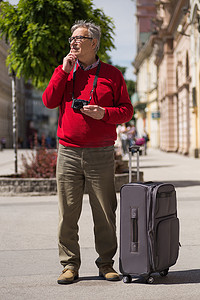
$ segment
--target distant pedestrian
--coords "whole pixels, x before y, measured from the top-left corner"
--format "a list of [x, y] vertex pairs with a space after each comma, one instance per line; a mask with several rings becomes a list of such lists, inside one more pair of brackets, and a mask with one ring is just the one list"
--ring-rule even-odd
[[145, 129], [144, 130], [143, 137], [145, 141], [144, 148], [144, 152], [146, 156], [147, 154], [147, 144], [149, 141], [150, 140], [149, 135]]
[[116, 125], [130, 120], [133, 114], [133, 108], [130, 101], [124, 79], [120, 71], [114, 67], [100, 61], [96, 53], [99, 47], [100, 39], [100, 28], [91, 22], [79, 21], [74, 24], [71, 30], [72, 35], [69, 39], [71, 50], [63, 60], [63, 64], [57, 67], [43, 95], [43, 102], [49, 108], [60, 108], [58, 126], [59, 148], [57, 166], [57, 182], [59, 201], [59, 249], [60, 261], [64, 268], [58, 279], [59, 284], [71, 283], [78, 278], [81, 261], [78, 239], [78, 222], [81, 212], [83, 195], [86, 181], [93, 215], [94, 225], [95, 245], [98, 256], [96, 264], [99, 269], [99, 275], [110, 281], [119, 280], [119, 275], [113, 268], [113, 258], [117, 249], [116, 226], [116, 211], [117, 203], [114, 182], [114, 143], [117, 137], [116, 130]]
[[6, 139], [7, 138], [3, 137], [1, 139], [1, 148], [4, 149], [6, 148]]
[[127, 126], [127, 137], [128, 145], [130, 148], [133, 144], [134, 146], [136, 134], [136, 129], [133, 123], [130, 122], [129, 126]]
[[124, 156], [127, 152], [128, 143], [127, 134], [127, 127], [125, 123], [122, 123], [122, 124], [118, 126], [119, 134], [121, 142], [122, 152]]

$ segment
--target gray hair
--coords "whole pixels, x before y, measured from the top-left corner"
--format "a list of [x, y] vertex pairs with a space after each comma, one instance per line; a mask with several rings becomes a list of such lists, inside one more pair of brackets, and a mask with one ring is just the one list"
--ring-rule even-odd
[[101, 30], [100, 26], [98, 26], [95, 24], [91, 22], [88, 22], [83, 20], [79, 20], [78, 22], [77, 20], [71, 28], [71, 33], [73, 33], [76, 29], [81, 27], [86, 28], [88, 29], [89, 37], [91, 37], [95, 39], [97, 39], [96, 52], [98, 51], [100, 46]]

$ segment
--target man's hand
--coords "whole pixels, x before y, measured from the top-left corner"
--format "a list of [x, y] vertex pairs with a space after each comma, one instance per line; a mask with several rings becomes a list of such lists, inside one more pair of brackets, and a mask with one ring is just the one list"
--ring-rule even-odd
[[65, 58], [64, 56], [63, 63], [63, 68], [62, 68], [65, 72], [70, 73], [73, 68], [77, 58], [76, 55], [75, 55], [70, 52]]
[[91, 117], [92, 118], [97, 120], [101, 120], [104, 116], [105, 114], [105, 110], [104, 108], [97, 105], [87, 105], [85, 106], [81, 109], [80, 110], [82, 113], [86, 115]]

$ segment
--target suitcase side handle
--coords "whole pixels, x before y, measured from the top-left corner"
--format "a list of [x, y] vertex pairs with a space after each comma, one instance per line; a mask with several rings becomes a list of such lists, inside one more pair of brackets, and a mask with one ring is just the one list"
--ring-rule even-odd
[[131, 248], [131, 252], [138, 252], [138, 212], [137, 208], [132, 208], [131, 211], [132, 230], [132, 237]]

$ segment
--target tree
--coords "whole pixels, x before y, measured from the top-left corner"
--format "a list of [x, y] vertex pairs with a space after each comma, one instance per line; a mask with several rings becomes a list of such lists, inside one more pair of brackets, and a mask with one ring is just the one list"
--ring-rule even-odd
[[[107, 17], [101, 9], [93, 9], [93, 4], [91, 0], [20, 0], [17, 6], [13, 6], [7, 1], [0, 1], [0, 38], [5, 38], [10, 45], [9, 53], [6, 62], [9, 67], [10, 74], [15, 74], [19, 78], [23, 77], [26, 81], [30, 79], [35, 87], [44, 89], [48, 83], [55, 68], [62, 63], [63, 58], [69, 51], [68, 37], [71, 35], [70, 30], [71, 26], [76, 20], [83, 19], [91, 20], [101, 26], [103, 39], [102, 38], [101, 47], [99, 53], [100, 58], [105, 60], [109, 58], [107, 51], [114, 48], [113, 39], [114, 29], [114, 25], [111, 18]], [[16, 116], [17, 107], [15, 85], [15, 75], [12, 78], [13, 93], [12, 91], [13, 105], [13, 145], [15, 152], [15, 173], [18, 173], [17, 162], [17, 114]]]
[[132, 95], [133, 95], [135, 91], [135, 82], [132, 80], [125, 80], [126, 82], [127, 88], [129, 95], [130, 99]]
[[44, 88], [48, 83], [55, 68], [62, 63], [63, 58], [69, 51], [68, 37], [71, 35], [70, 30], [72, 24], [78, 19], [90, 20], [101, 26], [102, 32], [102, 37], [99, 53], [100, 58], [105, 61], [109, 59], [107, 52], [116, 47], [113, 45], [114, 25], [112, 19], [104, 14], [103, 10], [93, 8], [92, 0], [72, 0], [68, 1], [64, 0], [20, 0], [17, 6], [13, 6], [7, 1], [0, 2], [0, 38], [5, 36], [6, 41], [10, 43], [10, 48], [6, 63], [16, 74], [19, 79], [21, 76], [26, 80], [31, 79], [34, 86], [38, 88]]

